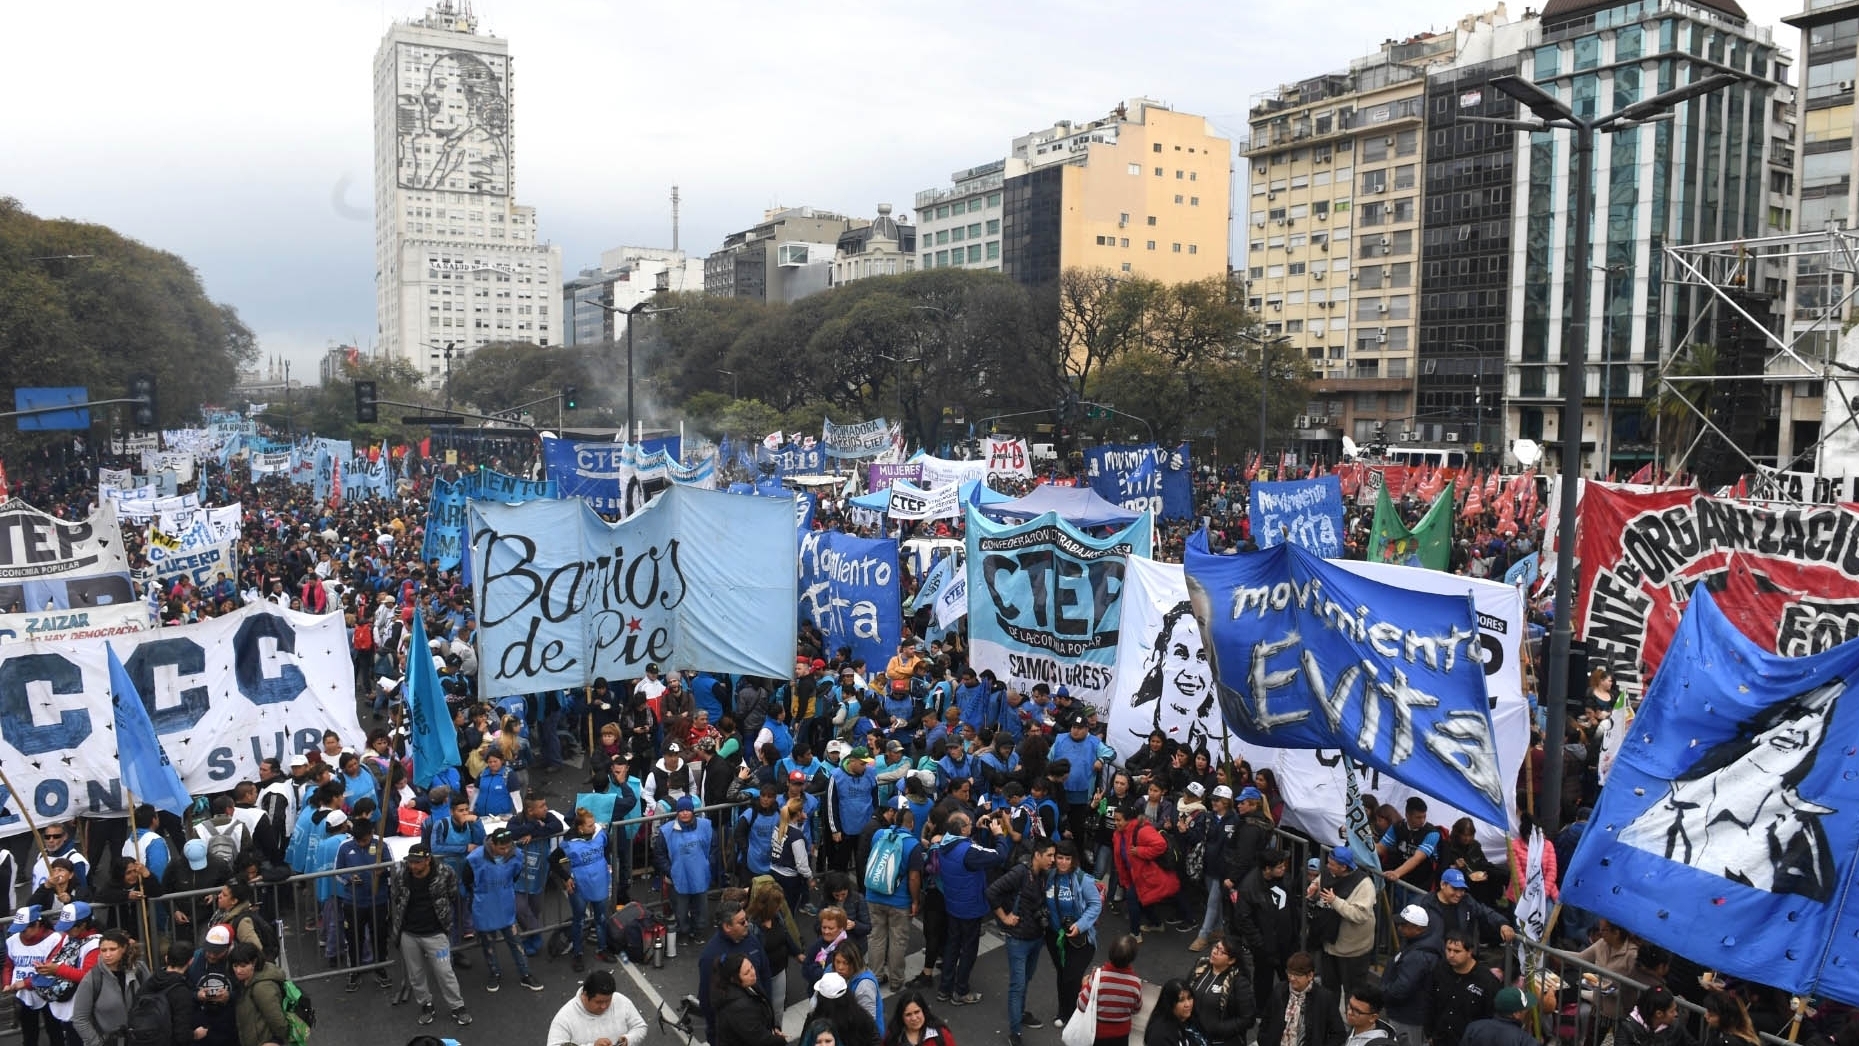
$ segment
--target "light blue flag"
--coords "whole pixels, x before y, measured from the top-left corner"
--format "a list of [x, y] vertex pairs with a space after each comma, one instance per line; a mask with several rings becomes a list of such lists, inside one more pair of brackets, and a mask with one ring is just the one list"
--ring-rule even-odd
[[106, 644], [115, 729], [123, 786], [138, 801], [179, 816], [184, 815], [193, 800], [159, 741], [148, 712], [133, 681], [113, 649]]
[[1540, 552], [1533, 552], [1518, 561], [1509, 568], [1504, 576], [1505, 583], [1515, 586], [1520, 584], [1527, 589], [1534, 588], [1540, 576]]
[[1859, 735], [1859, 701], [1848, 693], [1859, 672], [1859, 642], [1849, 641], [1820, 654], [1795, 658], [1769, 653], [1739, 630], [1706, 585], [1697, 586], [1608, 775], [1605, 788], [1564, 875], [1561, 898], [1710, 969], [1796, 993], [1859, 1002], [1859, 969], [1853, 945], [1859, 931], [1859, 774], [1851, 739]]
[[936, 563], [917, 590], [907, 611], [913, 613], [925, 606], [931, 606], [942, 587], [953, 578], [955, 556], [942, 556]]
[[427, 787], [439, 771], [459, 764], [460, 759], [455, 732], [436, 670], [428, 651], [428, 641], [422, 615], [415, 614], [409, 645], [409, 663], [404, 686], [411, 732], [414, 784], [421, 788]]

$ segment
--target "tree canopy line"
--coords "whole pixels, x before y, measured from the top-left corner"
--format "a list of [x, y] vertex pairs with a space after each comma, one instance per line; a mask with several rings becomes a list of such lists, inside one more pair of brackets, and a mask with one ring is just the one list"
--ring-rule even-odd
[[[882, 416], [903, 422], [908, 440], [939, 448], [997, 428], [1064, 444], [1071, 439], [1188, 441], [1237, 456], [1256, 449], [1262, 365], [1241, 288], [1219, 278], [1173, 285], [1098, 269], [1067, 269], [1056, 285], [1030, 290], [997, 273], [941, 269], [861, 280], [784, 305], [696, 294], [661, 295], [653, 304], [662, 311], [635, 330], [636, 408], [647, 426], [756, 438], [773, 430], [817, 432], [824, 417], [844, 423]], [[186, 261], [94, 224], [33, 217], [14, 199], [0, 197], [0, 352], [17, 384], [87, 386], [96, 400], [123, 395], [131, 374], [155, 376], [163, 425], [190, 420], [201, 405], [230, 405], [240, 370], [257, 362], [261, 349], [232, 306], [213, 302]], [[571, 346], [494, 343], [453, 361], [449, 398], [460, 409], [496, 414], [529, 402], [538, 428], [556, 424], [555, 396], [568, 384], [578, 387], [578, 408], [563, 419], [568, 427], [616, 427], [626, 420], [626, 351], [621, 342]], [[341, 382], [297, 391], [288, 405], [272, 403], [267, 422], [359, 442], [416, 439], [428, 430], [399, 425], [403, 409], [383, 407], [377, 424], [357, 424], [351, 386]], [[1303, 409], [1311, 372], [1297, 352], [1276, 348], [1264, 368], [1269, 430], [1283, 434]], [[381, 400], [438, 406], [446, 393], [426, 387], [424, 361], [385, 360], [363, 355], [349, 377], [374, 381]], [[1121, 415], [1083, 407], [1061, 419], [1054, 408], [1072, 398], [1115, 408]]]

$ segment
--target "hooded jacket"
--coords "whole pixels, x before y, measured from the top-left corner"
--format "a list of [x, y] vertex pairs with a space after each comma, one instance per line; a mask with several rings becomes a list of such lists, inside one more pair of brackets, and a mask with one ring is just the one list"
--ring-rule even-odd
[[826, 809], [830, 832], [851, 836], [860, 835], [876, 813], [878, 783], [877, 774], [867, 765], [862, 765], [859, 774], [852, 774], [842, 766], [831, 773], [827, 787]]
[[1406, 1025], [1425, 1026], [1428, 1022], [1432, 1004], [1432, 990], [1436, 971], [1443, 963], [1443, 927], [1431, 923], [1422, 934], [1405, 942], [1391, 960], [1382, 980], [1382, 986], [1385, 997], [1384, 1015], [1391, 1021]]
[[280, 968], [274, 964], [267, 963], [254, 973], [252, 979], [240, 988], [235, 1006], [235, 1017], [241, 1046], [262, 1046], [266, 1043], [288, 1043], [289, 1027], [283, 1008], [283, 991], [285, 979]]
[[1157, 861], [1168, 847], [1160, 832], [1144, 818], [1132, 821], [1113, 835], [1112, 846], [1114, 863], [1120, 882], [1127, 888], [1134, 889], [1142, 906], [1146, 908], [1176, 895], [1182, 889], [1179, 876], [1162, 868]]
[[183, 973], [164, 970], [154, 973], [143, 985], [141, 991], [145, 993], [158, 992], [165, 995], [169, 1006], [171, 1029], [170, 1043], [174, 1046], [186, 1046], [194, 1041], [194, 997], [192, 989]]
[[1194, 1016], [1198, 1019], [1212, 1046], [1243, 1046], [1256, 1015], [1251, 968], [1248, 956], [1238, 955], [1224, 972], [1214, 970], [1211, 960], [1203, 957], [1196, 963], [1188, 979], [1188, 987], [1195, 997]]
[[126, 966], [122, 980], [99, 960], [79, 983], [72, 999], [71, 1024], [85, 1046], [104, 1046], [115, 1041], [116, 1033], [127, 1027], [129, 1008], [142, 986], [150, 977], [148, 969], [139, 963]]

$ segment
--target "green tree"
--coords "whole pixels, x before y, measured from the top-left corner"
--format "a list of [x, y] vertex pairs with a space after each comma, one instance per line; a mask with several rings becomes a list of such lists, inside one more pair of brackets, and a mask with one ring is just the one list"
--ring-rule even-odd
[[[306, 389], [289, 403], [271, 403], [265, 420], [281, 427], [288, 408], [292, 427], [298, 432], [311, 432], [331, 438], [352, 440], [358, 447], [378, 442], [411, 443], [431, 433], [428, 427], [401, 425], [400, 417], [438, 407], [441, 399], [426, 389], [417, 365], [403, 359], [363, 359], [358, 365], [345, 365], [342, 379]], [[353, 382], [357, 380], [374, 380], [378, 399], [420, 405], [419, 411], [383, 403], [378, 409], [378, 421], [369, 425], [356, 422]]]
[[[258, 343], [232, 306], [209, 300], [194, 270], [179, 257], [129, 239], [104, 226], [66, 220], [45, 220], [26, 212], [17, 200], [0, 196], [0, 354], [15, 382], [43, 386], [85, 386], [94, 400], [123, 396], [131, 376], [147, 373], [157, 380], [161, 424], [172, 425], [197, 418], [200, 405], [225, 403], [242, 367], [258, 359]], [[127, 412], [106, 410], [92, 420], [106, 423], [112, 414], [126, 420]]]
[[1714, 344], [1694, 343], [1681, 348], [1664, 372], [1666, 379], [1644, 403], [1645, 428], [1657, 430], [1660, 455], [1668, 471], [1675, 473], [1685, 468], [1703, 426], [1700, 418], [1708, 416], [1716, 383], [1704, 379], [1719, 374], [1719, 352]]

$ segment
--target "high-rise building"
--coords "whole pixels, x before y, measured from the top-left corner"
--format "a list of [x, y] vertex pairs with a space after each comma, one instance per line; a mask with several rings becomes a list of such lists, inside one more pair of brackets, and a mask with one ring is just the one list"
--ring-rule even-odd
[[924, 190], [916, 194], [917, 222], [917, 247], [920, 257], [920, 268], [963, 267], [997, 271], [1001, 268], [1001, 231], [1004, 196], [1002, 189], [1007, 160], [1000, 159], [952, 173], [949, 188]]
[[864, 223], [834, 213], [802, 207], [769, 210], [757, 226], [726, 236], [722, 247], [704, 260], [704, 290], [708, 294], [773, 302], [790, 302], [830, 287], [832, 263], [842, 234]]
[[449, 346], [462, 353], [495, 341], [526, 341], [548, 346], [562, 344], [560, 250], [538, 239], [534, 210], [515, 203], [514, 71], [507, 40], [480, 33], [469, 5], [441, 0], [421, 17], [394, 25], [383, 38], [374, 60], [377, 353], [413, 362], [435, 383], [444, 375], [439, 353]]
[[1240, 151], [1251, 165], [1246, 223], [1249, 303], [1271, 334], [1289, 337], [1291, 347], [1303, 351], [1315, 373], [1312, 396], [1297, 436], [1304, 450], [1334, 454], [1345, 435], [1365, 445], [1383, 434], [1393, 440], [1412, 423], [1420, 249], [1427, 69], [1451, 62], [1458, 48], [1458, 33], [1448, 32], [1385, 42], [1377, 53], [1352, 61], [1346, 69], [1280, 87], [1259, 99], [1250, 112], [1251, 135]]
[[[1551, 467], [1559, 467], [1561, 378], [1574, 280], [1590, 280], [1585, 401], [1580, 439], [1586, 474], [1633, 471], [1654, 455], [1654, 430], [1644, 402], [1657, 391], [1663, 361], [1715, 337], [1726, 312], [1714, 315], [1711, 292], [1689, 284], [1664, 255], [1667, 247], [1732, 242], [1782, 231], [1789, 219], [1777, 181], [1790, 178], [1795, 115], [1786, 54], [1774, 45], [1768, 29], [1751, 25], [1735, 0], [1645, 3], [1616, 0], [1550, 0], [1540, 15], [1540, 38], [1520, 53], [1520, 74], [1559, 97], [1583, 117], [1599, 116], [1725, 69], [1744, 74], [1747, 80], [1677, 106], [1671, 119], [1600, 136], [1595, 147], [1593, 255], [1573, 257], [1572, 136], [1567, 132], [1515, 135], [1517, 208], [1513, 226], [1507, 353], [1506, 436], [1548, 441]], [[1758, 271], [1740, 276], [1745, 291], [1781, 296], [1781, 274]], [[1762, 366], [1760, 350], [1722, 352], [1722, 366]], [[1775, 419], [1763, 417], [1750, 430], [1753, 439], [1774, 447]]]

